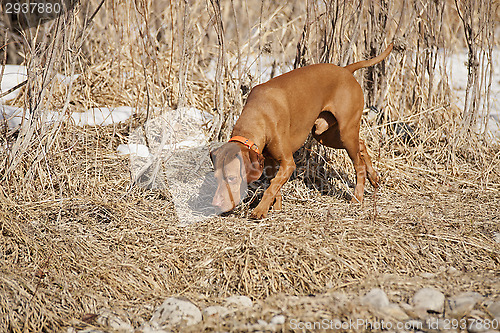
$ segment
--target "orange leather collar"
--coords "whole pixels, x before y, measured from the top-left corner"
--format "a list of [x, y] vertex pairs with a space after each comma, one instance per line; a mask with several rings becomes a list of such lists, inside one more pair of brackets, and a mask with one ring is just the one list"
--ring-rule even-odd
[[255, 151], [256, 153], [260, 155], [260, 152], [258, 146], [252, 141], [244, 137], [240, 136], [234, 136], [228, 141], [231, 142], [239, 142], [246, 146], [251, 150]]

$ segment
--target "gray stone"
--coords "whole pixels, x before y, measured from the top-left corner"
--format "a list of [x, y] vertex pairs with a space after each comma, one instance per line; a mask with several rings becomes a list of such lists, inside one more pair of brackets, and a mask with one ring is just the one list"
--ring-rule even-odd
[[269, 325], [268, 324], [265, 320], [259, 319], [257, 320], [257, 324], [263, 326], [261, 327], [265, 327]]
[[424, 309], [420, 308], [416, 308], [406, 303], [400, 303], [398, 304], [407, 315], [411, 318], [416, 319], [427, 320], [430, 318], [430, 314]]
[[467, 331], [471, 333], [485, 333], [491, 330], [491, 327], [486, 328], [485, 325], [485, 321], [483, 316], [481, 319], [478, 319], [467, 323]]
[[110, 328], [114, 331], [126, 333], [130, 332], [134, 332], [134, 328], [130, 322], [127, 318], [124, 319], [120, 317], [115, 313], [108, 309], [101, 309], [100, 314], [96, 321], [102, 326]]
[[420, 276], [427, 279], [431, 279], [437, 276], [435, 275], [437, 274], [428, 272], [424, 272], [420, 274]]
[[494, 235], [494, 240], [496, 243], [500, 243], [500, 232], [495, 232]]
[[361, 303], [366, 305], [370, 305], [376, 309], [379, 310], [385, 307], [389, 306], [390, 303], [388, 298], [386, 294], [382, 289], [378, 288], [373, 288], [375, 289], [372, 289], [365, 295], [361, 298]]
[[409, 317], [405, 311], [398, 305], [393, 303], [392, 303], [380, 309], [385, 314], [399, 321], [404, 321], [409, 319]]
[[460, 318], [469, 313], [475, 306], [479, 302], [483, 300], [483, 296], [476, 292], [468, 292], [449, 298], [446, 302], [446, 315], [456, 318]]
[[[495, 301], [488, 306], [487, 309], [493, 317], [494, 318], [499, 318], [500, 321], [500, 301]], [[500, 326], [500, 323], [499, 324]]]
[[230, 296], [232, 297], [228, 297], [225, 301], [228, 307], [245, 308], [252, 307], [253, 303], [249, 297], [245, 296]]
[[424, 310], [429, 313], [443, 313], [445, 295], [438, 290], [433, 288], [423, 288], [418, 291], [415, 294], [412, 301], [415, 309], [420, 309]]
[[166, 299], [162, 305], [158, 307], [150, 320], [153, 328], [165, 326], [174, 326], [193, 325], [199, 323], [202, 319], [202, 314], [198, 307], [189, 301], [172, 297]]
[[167, 331], [162, 329], [152, 327], [150, 323], [146, 322], [137, 330], [136, 329], [135, 333], [171, 333]]
[[281, 325], [285, 324], [286, 318], [284, 315], [277, 315], [273, 317], [272, 317], [270, 321], [270, 324], [273, 325]]
[[221, 306], [210, 306], [206, 308], [202, 311], [202, 313], [204, 318], [215, 316], [223, 317], [229, 313], [230, 313], [230, 311], [227, 307]]
[[413, 306], [410, 305], [406, 303], [399, 303], [399, 305], [403, 310], [407, 311], [411, 311], [413, 310]]

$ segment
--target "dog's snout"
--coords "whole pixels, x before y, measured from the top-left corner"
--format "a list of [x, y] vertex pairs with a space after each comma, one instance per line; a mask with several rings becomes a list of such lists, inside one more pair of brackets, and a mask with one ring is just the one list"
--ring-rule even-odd
[[212, 202], [212, 206], [216, 208], [220, 208], [223, 204], [222, 196], [221, 196], [218, 194], [216, 194], [213, 199]]

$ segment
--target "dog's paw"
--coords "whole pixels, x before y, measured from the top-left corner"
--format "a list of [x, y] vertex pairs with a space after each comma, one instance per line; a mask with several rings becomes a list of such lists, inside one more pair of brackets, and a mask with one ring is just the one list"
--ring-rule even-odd
[[277, 195], [272, 206], [272, 210], [275, 211], [281, 211], [282, 209], [282, 198], [280, 193], [278, 196]]
[[363, 197], [357, 198], [356, 196], [352, 196], [350, 203], [353, 204], [362, 204], [363, 200]]
[[268, 209], [269, 208], [265, 209], [262, 207], [260, 207], [260, 203], [252, 212], [250, 215], [251, 218], [256, 219], [262, 219], [267, 217]]
[[372, 174], [367, 175], [369, 176], [368, 178], [372, 186], [376, 189], [379, 187], [380, 181], [380, 174], [376, 171]]

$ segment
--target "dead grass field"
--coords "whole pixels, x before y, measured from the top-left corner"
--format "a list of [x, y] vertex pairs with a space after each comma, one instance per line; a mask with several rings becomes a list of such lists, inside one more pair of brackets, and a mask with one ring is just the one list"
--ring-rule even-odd
[[[459, 291], [476, 291], [490, 297], [500, 297], [500, 146], [474, 126], [488, 112], [488, 46], [497, 46], [488, 33], [498, 28], [498, 8], [481, 7], [479, 19], [470, 22], [480, 35], [475, 45], [479, 61], [476, 91], [472, 84], [467, 106], [462, 109], [452, 104], [444, 57], [437, 48], [457, 49], [465, 45], [462, 24], [450, 0], [444, 7], [415, 0], [407, 8], [404, 1], [382, 1], [372, 8], [360, 1], [363, 9], [357, 17], [357, 3], [344, 2], [314, 5], [242, 2], [195, 1], [170, 5], [161, 1], [107, 2], [86, 29], [84, 20], [100, 2], [89, 0], [89, 13], [82, 7], [53, 23], [62, 28], [53, 34], [27, 35], [31, 46], [23, 45], [24, 63], [33, 71], [18, 98], [9, 104], [30, 107], [34, 116], [17, 130], [2, 129], [0, 156], [0, 332], [49, 332], [90, 327], [88, 317], [103, 308], [127, 312], [135, 327], [148, 320], [157, 305], [170, 296], [186, 296], [198, 305], [214, 305], [228, 295], [247, 295], [260, 305], [261, 313], [238, 312], [236, 316], [251, 321], [278, 313], [313, 320], [325, 314], [355, 318], [366, 314], [366, 309], [330, 305], [339, 292], [349, 299], [376, 285], [389, 289], [391, 301], [404, 300], [421, 286], [434, 286], [451, 295]], [[323, 194], [310, 188], [315, 180], [299, 175], [285, 185], [283, 210], [259, 222], [245, 218], [248, 209], [180, 228], [168, 190], [147, 190], [130, 186], [129, 158], [117, 155], [116, 146], [126, 142], [131, 131], [163, 111], [189, 104], [215, 115], [210, 131], [212, 139], [225, 140], [246, 96], [244, 90], [268, 79], [273, 70], [277, 74], [297, 66], [323, 61], [346, 64], [383, 48], [393, 37], [400, 42], [386, 65], [358, 78], [366, 94], [367, 106], [376, 105], [388, 114], [382, 124], [364, 118], [362, 132], [383, 182], [376, 194], [369, 185], [363, 205], [349, 204], [345, 181], [353, 181], [352, 166], [344, 153], [325, 150], [309, 143], [296, 157], [300, 166], [309, 160], [311, 169], [321, 166], [331, 173], [317, 173], [318, 180], [327, 185]], [[66, 114], [94, 107], [128, 105], [141, 110], [126, 122], [109, 126], [79, 127], [69, 121], [48, 124], [40, 120], [49, 108]], [[405, 145], [395, 134], [386, 131], [391, 120], [412, 124], [418, 140], [414, 146]], [[190, 331], [242, 331], [233, 323], [203, 322]], [[51, 78], [58, 72], [83, 74], [70, 86], [56, 85]], [[449, 275], [450, 267], [459, 272]]]
[[[483, 187], [467, 178], [456, 178], [398, 164], [398, 159], [384, 159], [376, 165], [382, 175], [383, 184], [377, 193], [369, 195], [363, 205], [352, 205], [339, 195], [323, 195], [307, 188], [304, 181], [298, 178], [288, 183], [284, 191], [284, 209], [261, 222], [239, 217], [245, 210], [229, 217], [215, 218], [186, 227], [179, 227], [173, 205], [165, 191], [148, 191], [135, 188], [128, 192], [128, 158], [116, 156], [112, 149], [115, 136], [94, 134], [94, 130], [69, 127], [77, 140], [65, 143], [73, 148], [74, 154], [52, 155], [55, 183], [71, 189], [66, 197], [53, 199], [39, 190], [30, 202], [14, 202], [15, 195], [23, 195], [23, 189], [3, 187], [1, 208], [2, 232], [2, 289], [0, 302], [3, 313], [3, 327], [13, 331], [59, 330], [68, 325], [80, 327], [85, 314], [96, 313], [103, 307], [125, 311], [139, 324], [151, 316], [152, 310], [168, 296], [183, 295], [202, 304], [215, 304], [224, 296], [236, 294], [248, 295], [269, 307], [280, 299], [278, 295], [323, 295], [336, 290], [352, 295], [369, 286], [380, 286], [379, 280], [388, 274], [392, 276], [392, 290], [404, 289], [408, 294], [426, 283], [437, 286], [450, 293], [471, 290], [490, 295], [498, 295], [500, 244], [494, 240], [499, 231], [500, 197], [498, 173], [491, 173], [489, 185]], [[452, 266], [470, 279], [463, 285], [444, 274]], [[438, 274], [436, 280], [413, 282], [423, 272]], [[307, 317], [299, 308], [288, 310], [297, 318]], [[93, 160], [81, 159], [86, 150], [96, 154]], [[101, 131], [116, 134], [128, 127], [124, 126]], [[330, 309], [328, 313], [349, 315], [346, 309]], [[255, 314], [241, 313], [242, 318], [255, 318]], [[83, 140], [90, 133], [100, 140]]]

